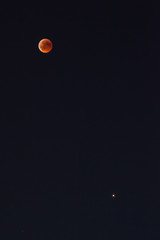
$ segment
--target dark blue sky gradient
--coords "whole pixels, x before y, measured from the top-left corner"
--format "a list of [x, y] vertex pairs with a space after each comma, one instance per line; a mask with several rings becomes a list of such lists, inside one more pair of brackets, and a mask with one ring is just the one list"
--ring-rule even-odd
[[[2, 231], [2, 239], [50, 239], [61, 240], [72, 239], [77, 240], [84, 239], [118, 239], [143, 240], [158, 239], [158, 226], [159, 178], [158, 174], [159, 164], [160, 125], [159, 100], [159, 81], [160, 77], [159, 62], [160, 49], [159, 12], [159, 5], [149, 4], [136, 1], [123, 4], [115, 1], [104, 4], [98, 2], [90, 4], [66, 3], [47, 3], [47, 10], [44, 4], [27, 5], [21, 4], [4, 5], [2, 10], [1, 33], [1, 49], [0, 116], [1, 132], [0, 157]], [[53, 43], [53, 50], [48, 54], [42, 54], [38, 49], [38, 42], [43, 38], [50, 38]], [[112, 193], [117, 193], [116, 199], [112, 199]]]

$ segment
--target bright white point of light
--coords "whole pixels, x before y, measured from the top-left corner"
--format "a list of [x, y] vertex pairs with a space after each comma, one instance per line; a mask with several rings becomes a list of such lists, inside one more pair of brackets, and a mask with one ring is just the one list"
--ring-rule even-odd
[[114, 194], [112, 194], [112, 198], [115, 198], [117, 196]]

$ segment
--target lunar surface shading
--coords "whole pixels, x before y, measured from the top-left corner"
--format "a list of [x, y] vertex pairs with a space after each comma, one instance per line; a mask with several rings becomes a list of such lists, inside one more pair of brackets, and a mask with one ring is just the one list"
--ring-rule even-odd
[[52, 42], [48, 39], [43, 39], [39, 42], [38, 46], [39, 50], [44, 53], [48, 53], [52, 50], [53, 46]]

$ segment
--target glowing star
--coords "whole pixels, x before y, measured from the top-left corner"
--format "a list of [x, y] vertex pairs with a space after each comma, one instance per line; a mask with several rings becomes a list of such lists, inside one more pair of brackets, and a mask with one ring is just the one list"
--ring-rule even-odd
[[114, 194], [112, 194], [112, 198], [115, 198], [117, 196]]

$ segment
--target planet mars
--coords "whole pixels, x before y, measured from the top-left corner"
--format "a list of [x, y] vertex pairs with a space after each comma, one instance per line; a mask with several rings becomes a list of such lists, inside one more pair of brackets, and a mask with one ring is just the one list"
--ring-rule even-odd
[[116, 194], [114, 192], [112, 195], [112, 198], [115, 198], [116, 196]]
[[53, 46], [52, 42], [50, 41], [52, 40], [47, 39], [43, 39], [39, 42], [38, 46], [39, 50], [44, 53], [48, 53], [52, 50]]

